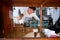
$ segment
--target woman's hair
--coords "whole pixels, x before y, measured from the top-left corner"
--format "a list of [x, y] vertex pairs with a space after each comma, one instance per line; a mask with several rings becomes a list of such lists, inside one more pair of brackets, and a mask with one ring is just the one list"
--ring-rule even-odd
[[34, 10], [35, 12], [36, 8], [36, 7], [28, 7]]

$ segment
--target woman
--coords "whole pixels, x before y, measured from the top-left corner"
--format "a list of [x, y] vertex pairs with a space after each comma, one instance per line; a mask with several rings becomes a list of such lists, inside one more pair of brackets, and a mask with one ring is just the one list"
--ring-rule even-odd
[[24, 24], [24, 22], [25, 22], [27, 18], [32, 18], [33, 16], [36, 20], [40, 21], [40, 20], [37, 16], [35, 12], [36, 8], [34, 7], [29, 7], [27, 11], [25, 11], [22, 13], [23, 15], [22, 19], [20, 20], [19, 21], [20, 24]]

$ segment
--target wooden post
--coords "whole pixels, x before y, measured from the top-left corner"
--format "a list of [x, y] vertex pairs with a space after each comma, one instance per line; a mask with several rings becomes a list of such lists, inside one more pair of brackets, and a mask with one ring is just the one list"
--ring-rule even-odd
[[41, 3], [40, 10], [40, 33], [42, 30], [42, 11], [43, 5]]
[[42, 13], [43, 5], [49, 1], [50, 0], [44, 0], [46, 1], [42, 3], [40, 7], [40, 32], [42, 32]]

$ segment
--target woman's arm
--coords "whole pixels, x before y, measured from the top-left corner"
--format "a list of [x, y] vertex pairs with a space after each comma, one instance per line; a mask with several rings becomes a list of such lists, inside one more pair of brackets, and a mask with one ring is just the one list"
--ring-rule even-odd
[[34, 18], [39, 21], [40, 21], [40, 20], [36, 14], [34, 14]]

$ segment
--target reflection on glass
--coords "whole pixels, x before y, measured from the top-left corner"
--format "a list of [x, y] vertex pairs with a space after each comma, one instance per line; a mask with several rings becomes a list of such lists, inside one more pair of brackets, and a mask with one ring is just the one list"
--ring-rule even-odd
[[18, 37], [40, 37], [39, 29], [40, 25], [40, 8], [38, 7], [13, 7], [13, 26], [15, 29], [13, 30], [16, 30], [15, 36]]
[[42, 23], [43, 28], [42, 31], [46, 38], [47, 37], [60, 37], [60, 15], [59, 17], [60, 12], [58, 11], [60, 11], [60, 7], [44, 7], [42, 11], [43, 11], [43, 15], [42, 20], [43, 18]]

